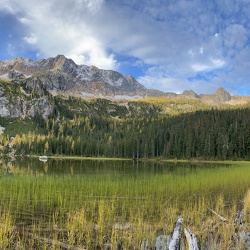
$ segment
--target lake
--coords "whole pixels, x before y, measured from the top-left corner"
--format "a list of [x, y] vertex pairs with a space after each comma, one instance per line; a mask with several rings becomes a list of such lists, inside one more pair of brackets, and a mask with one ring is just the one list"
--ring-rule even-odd
[[[1, 170], [0, 201], [1, 216], [0, 220], [10, 225], [10, 229], [4, 231], [8, 236], [5, 240], [6, 247], [12, 246], [9, 238], [14, 227], [23, 228], [32, 235], [41, 235], [46, 238], [52, 238], [70, 245], [75, 245], [89, 249], [113, 249], [119, 245], [124, 249], [139, 249], [143, 241], [147, 239], [154, 245], [157, 235], [171, 235], [177, 216], [183, 216], [183, 225], [189, 227], [198, 234], [202, 245], [207, 241], [207, 233], [219, 235], [218, 239], [224, 248], [229, 243], [222, 241], [222, 237], [229, 237], [230, 228], [213, 227], [213, 221], [217, 219], [210, 209], [233, 221], [236, 211], [243, 208], [242, 202], [250, 186], [250, 165], [246, 163], [231, 164], [207, 163], [195, 163], [132, 161], [84, 160], [68, 160], [50, 159], [46, 162], [42, 162], [35, 158], [26, 158], [14, 161], [9, 166], [10, 173], [6, 172], [7, 162], [2, 159]], [[38, 240], [27, 241], [27, 237], [19, 236], [20, 243], [28, 247], [44, 250], [44, 243]]]

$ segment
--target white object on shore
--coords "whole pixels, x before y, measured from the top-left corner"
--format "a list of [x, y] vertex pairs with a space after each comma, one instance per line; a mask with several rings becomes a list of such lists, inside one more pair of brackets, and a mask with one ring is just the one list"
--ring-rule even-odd
[[5, 128], [0, 125], [0, 135], [3, 134]]
[[45, 162], [47, 162], [48, 158], [48, 157], [44, 155], [45, 156], [39, 156], [39, 160]]

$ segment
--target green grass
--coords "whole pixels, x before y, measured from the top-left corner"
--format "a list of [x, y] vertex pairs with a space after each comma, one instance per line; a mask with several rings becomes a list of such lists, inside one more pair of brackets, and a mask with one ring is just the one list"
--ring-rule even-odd
[[[232, 225], [228, 223], [227, 227], [221, 224], [218, 220], [207, 208], [211, 208], [232, 221], [239, 201], [243, 199], [249, 187], [250, 179], [249, 165], [245, 163], [239, 163], [235, 165], [218, 166], [202, 163], [191, 166], [185, 163], [167, 165], [163, 163], [150, 163], [142, 162], [135, 165], [133, 170], [129, 172], [129, 166], [133, 162], [82, 161], [66, 160], [50, 160], [46, 163], [40, 163], [35, 159], [21, 163], [12, 163], [12, 176], [5, 174], [5, 165], [2, 166], [1, 175], [0, 198], [0, 219], [7, 225], [8, 229], [4, 228], [2, 235], [8, 236], [5, 240], [6, 248], [12, 246], [17, 241], [28, 248], [44, 249], [44, 244], [40, 243], [34, 239], [29, 243], [25, 237], [13, 238], [15, 233], [14, 226], [44, 237], [56, 239], [66, 244], [82, 246], [88, 249], [104, 248], [105, 243], [114, 248], [121, 243], [126, 250], [130, 247], [139, 248], [143, 240], [150, 239], [153, 245], [157, 234], [171, 234], [176, 219], [180, 214], [184, 219], [184, 226], [188, 226], [197, 233], [200, 241], [204, 244], [208, 232], [212, 233], [223, 247], [218, 249], [227, 249], [229, 243], [222, 237], [229, 237]], [[55, 237], [54, 227], [60, 228]]]

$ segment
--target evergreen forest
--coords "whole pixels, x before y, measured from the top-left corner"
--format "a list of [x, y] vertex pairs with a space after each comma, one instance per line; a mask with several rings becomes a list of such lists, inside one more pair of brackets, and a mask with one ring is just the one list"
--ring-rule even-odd
[[115, 157], [139, 159], [160, 157], [169, 159], [250, 160], [250, 110], [249, 106], [229, 108], [199, 108], [190, 112], [180, 112], [176, 114], [169, 114], [162, 112], [163, 107], [157, 103], [138, 101], [132, 101], [123, 106], [109, 100], [99, 99], [88, 101], [73, 97], [67, 98], [57, 96], [52, 98], [54, 109], [50, 116], [45, 119], [38, 111], [34, 117], [18, 118], [0, 118], [0, 125], [5, 128], [4, 132], [0, 137], [0, 152], [7, 153], [10, 149], [14, 149], [16, 155], [64, 155], [94, 157]]

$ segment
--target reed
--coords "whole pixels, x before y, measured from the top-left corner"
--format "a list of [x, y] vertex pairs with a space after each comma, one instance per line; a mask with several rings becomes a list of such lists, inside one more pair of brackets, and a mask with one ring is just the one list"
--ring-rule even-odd
[[[46, 166], [36, 163], [32, 160], [25, 163], [28, 167], [23, 167], [16, 163], [11, 166], [12, 172], [11, 176], [5, 172], [5, 164], [1, 168], [0, 203], [0, 244], [10, 248], [17, 244], [27, 249], [46, 249], [46, 244], [34, 237], [28, 240], [26, 236], [27, 232], [40, 237], [51, 239], [56, 242], [83, 247], [88, 249], [101, 248], [115, 248], [120, 245], [125, 249], [139, 249], [142, 243], [146, 241], [154, 247], [156, 236], [163, 234], [167, 235], [171, 234], [177, 217], [181, 215], [184, 219], [184, 224], [197, 234], [201, 244], [206, 245], [212, 235], [211, 245], [215, 245], [219, 249], [229, 249], [234, 244], [233, 237], [233, 219], [240, 202], [249, 188], [250, 178], [249, 168], [247, 164], [211, 166], [211, 165], [192, 166], [172, 164], [170, 171], [165, 163], [159, 166], [143, 164], [139, 168], [129, 171], [127, 163], [121, 162], [111, 162], [112, 167], [107, 167], [108, 161], [93, 167], [82, 161], [75, 166], [73, 161], [69, 162], [65, 161], [59, 162], [53, 161]], [[246, 218], [249, 222], [250, 202], [250, 193], [247, 193], [244, 200]], [[231, 223], [223, 223], [208, 209], [210, 208], [218, 212]], [[66, 167], [65, 172], [59, 171]], [[56, 243], [53, 248], [57, 249]]]

